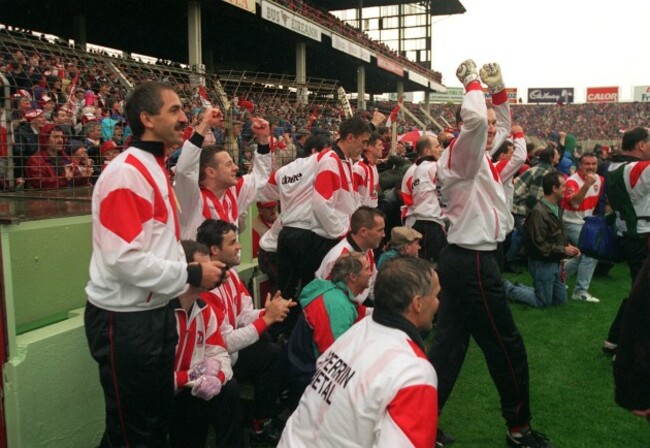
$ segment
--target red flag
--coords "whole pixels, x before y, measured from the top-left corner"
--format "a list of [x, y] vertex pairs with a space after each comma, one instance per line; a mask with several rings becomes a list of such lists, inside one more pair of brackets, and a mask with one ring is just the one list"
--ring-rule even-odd
[[201, 85], [198, 88], [199, 97], [200, 97], [202, 105], [204, 108], [211, 107], [213, 106], [209, 100], [205, 86]]
[[386, 124], [387, 127], [391, 127], [392, 123], [397, 121], [397, 116], [400, 110], [400, 103], [398, 103], [393, 109], [387, 119]]

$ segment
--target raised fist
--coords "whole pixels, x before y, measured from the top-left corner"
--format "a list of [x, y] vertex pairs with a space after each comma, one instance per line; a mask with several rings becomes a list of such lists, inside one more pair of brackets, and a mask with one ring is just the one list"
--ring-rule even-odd
[[501, 70], [499, 64], [495, 63], [490, 63], [483, 66], [480, 71], [481, 80], [486, 84], [491, 94], [494, 94], [501, 91], [506, 88], [502, 78]]
[[475, 63], [472, 59], [468, 59], [460, 64], [457, 69], [456, 74], [457, 77], [463, 84], [466, 87], [472, 82], [479, 79], [477, 68]]

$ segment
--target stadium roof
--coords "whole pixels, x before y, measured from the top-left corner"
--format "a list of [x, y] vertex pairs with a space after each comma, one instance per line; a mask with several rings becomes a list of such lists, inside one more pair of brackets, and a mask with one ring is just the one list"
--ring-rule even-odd
[[466, 12], [464, 6], [457, 0], [432, 0], [423, 2], [414, 0], [333, 0], [314, 0], [311, 2], [319, 7], [329, 11], [351, 9], [357, 9], [361, 4], [362, 8], [381, 6], [386, 6], [402, 4], [411, 4], [416, 3], [421, 4], [426, 3], [430, 3], [430, 15], [436, 16], [443, 15], [461, 14]]

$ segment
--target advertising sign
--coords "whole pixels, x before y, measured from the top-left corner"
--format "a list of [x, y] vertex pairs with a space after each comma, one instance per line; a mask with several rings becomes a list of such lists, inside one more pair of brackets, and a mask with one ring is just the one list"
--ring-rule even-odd
[[615, 86], [613, 87], [588, 87], [586, 94], [586, 102], [589, 103], [618, 102], [619, 92], [619, 87]]
[[321, 42], [321, 28], [310, 22], [286, 10], [268, 2], [262, 2], [262, 17], [267, 20], [302, 35], [317, 41]]
[[633, 97], [633, 101], [644, 102], [650, 102], [650, 85], [646, 85], [642, 86], [635, 86], [634, 89]]
[[255, 0], [223, 0], [226, 2], [233, 5], [252, 13], [255, 13], [255, 8], [256, 4]]
[[528, 103], [561, 103], [566, 104], [574, 102], [574, 88], [528, 88]]
[[404, 76], [404, 71], [403, 67], [399, 64], [389, 59], [383, 57], [377, 54], [377, 63], [378, 67], [393, 73], [399, 76]]

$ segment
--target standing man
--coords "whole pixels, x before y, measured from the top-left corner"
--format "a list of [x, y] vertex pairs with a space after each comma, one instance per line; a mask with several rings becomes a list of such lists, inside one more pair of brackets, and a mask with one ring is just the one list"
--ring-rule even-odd
[[[566, 182], [563, 206], [564, 210], [563, 219], [564, 232], [570, 244], [577, 246], [580, 233], [586, 217], [591, 216], [598, 205], [603, 192], [604, 179], [596, 173], [598, 166], [598, 160], [594, 153], [585, 153], [579, 159], [579, 168], [577, 172], [569, 177]], [[576, 274], [576, 281], [571, 299], [594, 303], [598, 303], [599, 299], [591, 295], [588, 290], [592, 277], [598, 263], [595, 259], [582, 254], [567, 261], [565, 267], [567, 277]]]
[[417, 258], [406, 257], [390, 261], [378, 274], [376, 286], [376, 301], [373, 315], [356, 324], [335, 341], [317, 361], [315, 375], [303, 394], [297, 409], [288, 420], [278, 447], [335, 447], [339, 448], [364, 447], [433, 447], [436, 440], [437, 412], [436, 373], [426, 360], [421, 332], [430, 330], [438, 304], [437, 296], [440, 290], [436, 273], [430, 263]]
[[180, 242], [180, 230], [174, 196], [164, 166], [164, 147], [182, 144], [182, 130], [187, 122], [179, 97], [171, 87], [163, 83], [147, 82], [135, 89], [125, 106], [133, 134], [132, 145], [109, 165], [94, 188], [92, 203], [93, 227], [93, 253], [90, 265], [90, 280], [86, 288], [88, 299], [85, 312], [85, 327], [91, 354], [98, 364], [106, 408], [106, 424], [101, 447], [128, 446], [164, 446], [174, 394], [174, 352], [177, 339], [174, 313], [167, 303], [187, 290], [188, 285], [211, 289], [221, 278], [223, 262], [210, 262], [188, 265]]
[[[439, 267], [440, 283], [443, 291], [433, 345], [428, 356], [439, 376], [439, 410], [443, 409], [450, 395], [465, 358], [471, 334], [484, 353], [491, 376], [499, 393], [502, 412], [508, 427], [506, 439], [509, 446], [518, 447], [544, 448], [550, 446], [546, 438], [530, 428], [528, 365], [525, 347], [506, 300], [496, 254], [497, 245], [513, 227], [513, 217], [508, 209], [503, 184], [487, 153], [492, 147], [497, 133], [509, 132], [511, 128], [508, 99], [499, 64], [486, 64], [481, 71], [481, 78], [491, 91], [493, 108], [487, 109], [475, 63], [471, 59], [460, 64], [456, 73], [466, 90], [460, 112], [462, 123], [459, 135], [442, 154], [438, 164], [438, 180], [441, 186], [442, 203], [446, 205], [445, 212], [451, 223], [448, 235], [449, 246], [441, 252]], [[439, 444], [443, 446], [454, 441], [451, 437], [438, 437]]]
[[381, 156], [383, 148], [383, 143], [379, 134], [374, 131], [370, 136], [367, 145], [362, 154], [362, 159], [355, 163], [354, 168], [355, 182], [358, 187], [359, 199], [359, 205], [362, 205], [376, 208], [378, 204], [379, 182], [379, 176], [377, 163]]
[[[619, 252], [627, 263], [629, 268], [633, 285], [648, 254], [648, 248], [650, 236], [650, 136], [648, 128], [642, 127], [637, 127], [626, 132], [622, 140], [622, 154], [615, 155], [609, 168], [607, 184], [607, 193], [610, 204], [616, 213], [618, 233], [619, 237], [617, 241]], [[621, 323], [627, 299], [624, 299], [610, 328], [608, 338], [603, 345], [603, 351], [613, 354], [617, 346]]]
[[423, 236], [420, 245], [419, 257], [434, 262], [438, 261], [441, 250], [447, 246], [447, 238], [445, 226], [445, 221], [439, 201], [436, 185], [437, 159], [438, 161], [442, 149], [437, 137], [425, 135], [417, 143], [418, 150], [425, 147], [425, 155], [418, 159], [414, 173], [412, 185], [413, 193], [413, 204], [410, 210], [410, 215], [416, 220], [412, 227]]
[[295, 154], [296, 158], [300, 158], [309, 156], [309, 152], [306, 150], [305, 146], [307, 139], [311, 136], [311, 132], [305, 128], [301, 128], [294, 134], [295, 138], [294, 142], [295, 148]]

